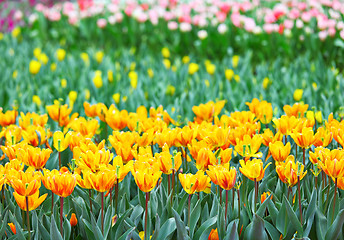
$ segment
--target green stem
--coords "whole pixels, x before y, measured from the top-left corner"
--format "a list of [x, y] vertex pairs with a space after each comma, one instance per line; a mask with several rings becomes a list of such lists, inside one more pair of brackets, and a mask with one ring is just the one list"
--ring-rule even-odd
[[241, 211], [240, 207], [241, 209], [240, 202], [240, 191], [241, 190], [237, 189], [238, 201], [238, 215], [239, 221], [238, 228], [240, 228], [240, 223]]
[[300, 176], [297, 176], [298, 182], [298, 190], [299, 204], [300, 218], [301, 225], [303, 223], [302, 214], [301, 201], [300, 186]]
[[119, 213], [118, 208], [118, 202], [119, 188], [119, 184], [118, 179], [117, 177], [115, 188], [115, 211], [117, 215]]
[[226, 190], [226, 198], [225, 213], [225, 226], [226, 224], [227, 215], [228, 207], [228, 190]]
[[59, 152], [59, 169], [61, 169], [61, 152]]
[[305, 167], [305, 148], [303, 148], [303, 164]]
[[149, 192], [146, 192], [146, 200], [145, 209], [146, 207], [145, 212], [145, 218], [144, 233], [144, 240], [148, 240], [149, 239], [147, 229], [148, 212], [148, 208], [149, 196]]
[[52, 200], [51, 205], [52, 203], [51, 208], [51, 214], [53, 214], [54, 200], [54, 193], [52, 193]]
[[254, 181], [255, 185], [255, 191], [254, 206], [254, 212], [256, 212], [256, 203], [257, 203], [258, 189], [257, 180], [256, 177]]
[[29, 203], [28, 196], [26, 196], [26, 206], [27, 220], [27, 225], [29, 236], [29, 240], [31, 239], [30, 223], [29, 214]]
[[334, 198], [333, 209], [333, 213], [331, 221], [331, 225], [333, 223], [335, 211], [336, 198], [337, 192], [337, 178], [335, 178], [335, 189]]
[[175, 171], [176, 170], [172, 169], [172, 191], [171, 202], [171, 206], [173, 206], [173, 200], [174, 194], [174, 190], [175, 176]]
[[89, 196], [90, 208], [91, 214], [92, 212], [92, 206], [91, 193], [91, 189], [89, 189], [88, 193], [89, 191]]
[[104, 192], [101, 192], [101, 213], [102, 229], [102, 233], [104, 236]]
[[60, 206], [61, 204], [60, 209], [60, 223], [61, 235], [63, 238], [63, 210], [64, 198], [62, 197], [60, 197]]
[[191, 196], [193, 195], [189, 194], [188, 199], [188, 226], [190, 230], [190, 212], [191, 208], [190, 210], [191, 204]]

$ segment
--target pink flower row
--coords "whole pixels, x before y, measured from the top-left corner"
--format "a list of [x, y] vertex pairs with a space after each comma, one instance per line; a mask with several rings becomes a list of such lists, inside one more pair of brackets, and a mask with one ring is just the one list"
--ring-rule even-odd
[[149, 22], [155, 26], [160, 21], [166, 21], [170, 30], [179, 30], [185, 32], [191, 31], [194, 26], [200, 29], [204, 29], [210, 26], [216, 27], [219, 33], [224, 34], [228, 29], [228, 25], [226, 21], [228, 20], [236, 27], [255, 34], [265, 33], [269, 34], [276, 32], [283, 34], [290, 35], [292, 29], [300, 29], [304, 35], [313, 33], [317, 34], [320, 39], [324, 40], [328, 37], [334, 37], [338, 33], [341, 38], [344, 39], [344, 24], [343, 20], [344, 10], [344, 1], [338, 0], [308, 0], [304, 1], [292, 0], [273, 1], [263, 0], [239, 1], [241, 2], [216, 0], [192, 0], [188, 1], [168, 0], [151, 0], [146, 3], [141, 3], [137, 0], [129, 0], [125, 1], [117, 0], [107, 1], [79, 0], [75, 2], [58, 3], [52, 7], [47, 7], [41, 4], [36, 4], [36, 10], [43, 13], [46, 18], [51, 21], [59, 21], [62, 15], [66, 16], [70, 24], [77, 25], [81, 19], [98, 16], [97, 25], [99, 28], [103, 28], [108, 24], [112, 25], [122, 22], [124, 16], [130, 17], [141, 23]]

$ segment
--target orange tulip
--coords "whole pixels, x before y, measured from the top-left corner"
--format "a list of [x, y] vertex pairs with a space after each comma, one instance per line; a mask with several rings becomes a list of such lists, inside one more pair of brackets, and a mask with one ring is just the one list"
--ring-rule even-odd
[[181, 184], [183, 188], [188, 194], [192, 194], [196, 192], [196, 191], [199, 192], [204, 191], [207, 193], [211, 192], [210, 191], [210, 183], [211, 179], [206, 175], [204, 175], [204, 171], [200, 170], [194, 175], [190, 173], [186, 174], [181, 174], [181, 172], [178, 176]]
[[257, 98], [254, 98], [251, 103], [247, 102], [246, 103], [249, 107], [251, 112], [255, 114], [258, 119], [263, 123], [261, 124], [266, 124], [270, 123], [273, 116], [273, 111], [271, 103], [266, 102], [268, 101], [264, 101], [260, 102]]
[[223, 100], [216, 103], [212, 102], [214, 101], [209, 101], [209, 102], [205, 104], [201, 104], [198, 106], [194, 106], [193, 105], [192, 110], [196, 116], [196, 122], [202, 123], [200, 122], [205, 121], [212, 121], [214, 116], [217, 116], [221, 111], [225, 104], [225, 100]]
[[304, 165], [299, 162], [296, 163], [293, 155], [289, 155], [285, 162], [276, 162], [276, 171], [282, 182], [287, 183], [289, 187], [291, 187], [298, 183], [298, 173], [301, 181], [305, 175], [306, 175], [307, 171], [304, 172]]
[[45, 169], [44, 172], [44, 177], [42, 178], [44, 186], [55, 194], [59, 196], [64, 198], [72, 194], [77, 183], [77, 178], [80, 177], [79, 175], [70, 173], [69, 171], [66, 167], [62, 167], [59, 171], [55, 169], [51, 171]]
[[67, 126], [67, 128], [69, 128], [76, 132], [80, 133], [83, 136], [88, 138], [92, 138], [96, 133], [99, 127], [98, 119], [97, 121], [96, 119], [87, 120], [83, 117], [78, 117], [80, 118], [75, 118], [71, 120]]
[[208, 237], [208, 240], [219, 240], [219, 235], [218, 234], [217, 227], [216, 229], [212, 229]]
[[154, 164], [152, 165], [147, 162], [135, 161], [132, 171], [131, 171], [134, 177], [136, 183], [140, 190], [147, 193], [148, 192], [152, 191], [156, 185], [162, 173], [159, 169], [159, 164]]
[[[33, 195], [29, 196], [26, 196], [28, 197], [28, 201], [29, 211], [36, 209], [37, 207], [41, 205], [41, 204], [46, 198], [48, 194], [47, 193], [39, 197], [39, 191], [36, 191]], [[22, 210], [27, 211], [26, 198], [26, 197], [19, 194], [17, 192], [13, 192], [13, 195], [18, 205]]]
[[10, 124], [15, 124], [17, 116], [18, 116], [18, 111], [14, 110], [9, 110], [4, 113], [1, 110], [0, 113], [0, 126], [4, 127], [7, 126], [12, 125]]
[[89, 117], [91, 117], [92, 118], [97, 116], [97, 106], [96, 104], [92, 105], [89, 104], [91, 103], [85, 102], [83, 104], [86, 116]]
[[269, 192], [265, 192], [261, 194], [261, 203], [262, 203], [272, 194]]
[[28, 166], [31, 166], [38, 170], [43, 168], [50, 157], [51, 152], [53, 151], [49, 149], [41, 149], [37, 147], [27, 146], [23, 148], [19, 148], [17, 152], [17, 159], [22, 162]]
[[103, 169], [99, 171], [98, 171], [95, 173], [94, 173], [90, 171], [85, 171], [83, 176], [90, 179], [88, 180], [91, 184], [93, 189], [94, 189], [99, 192], [104, 192], [108, 191], [113, 187], [115, 182], [117, 178], [116, 173], [114, 170], [107, 169]]
[[116, 109], [111, 108], [111, 105], [105, 117], [105, 119], [107, 124], [114, 130], [120, 130], [124, 129], [127, 125], [128, 119], [128, 114], [127, 110], [124, 110], [120, 111], [115, 108]]
[[68, 104], [62, 105], [57, 101], [55, 101], [53, 105], [50, 105], [46, 107], [46, 108], [51, 119], [57, 122], [58, 122], [59, 126], [67, 126], [71, 119], [77, 118], [78, 114], [79, 113], [73, 113], [71, 117], [69, 116], [72, 111], [72, 108], [68, 108]]
[[75, 213], [72, 213], [70, 220], [70, 223], [72, 227], [76, 226], [78, 222], [77, 218], [76, 217]]
[[285, 145], [281, 141], [277, 141], [274, 143], [270, 143], [269, 145], [269, 149], [272, 156], [274, 160], [280, 162], [285, 160], [288, 156], [290, 154], [291, 146], [289, 142]]
[[235, 184], [236, 180], [236, 169], [232, 167], [232, 168], [229, 169], [229, 164], [224, 165], [226, 166], [219, 165], [215, 166], [209, 166], [209, 170], [206, 171], [208, 175], [214, 184], [219, 185], [222, 189], [227, 190], [229, 190], [233, 188]]
[[169, 147], [165, 144], [162, 149], [162, 151], [161, 153], [157, 153], [155, 154], [155, 158], [160, 164], [160, 169], [163, 173], [168, 175], [172, 173], [172, 170], [176, 171], [174, 172], [178, 171], [178, 170], [182, 163], [181, 153], [180, 152], [176, 153], [173, 157], [170, 153]]
[[14, 190], [20, 195], [26, 197], [26, 196], [30, 196], [37, 192], [39, 189], [41, 185], [41, 178], [42, 176], [40, 172], [34, 172], [32, 168], [28, 168], [25, 172], [21, 171], [11, 170], [9, 172], [6, 176]]
[[287, 105], [284, 106], [283, 109], [288, 117], [293, 116], [298, 118], [299, 117], [304, 117], [304, 115], [308, 108], [308, 104], [299, 103], [295, 103], [293, 106]]
[[331, 132], [323, 127], [319, 127], [314, 137], [315, 139], [313, 145], [317, 147], [321, 146], [326, 147], [332, 142], [333, 136], [332, 132]]
[[239, 169], [241, 173], [254, 182], [255, 178], [257, 182], [261, 180], [264, 176], [265, 171], [267, 167], [271, 164], [271, 162], [266, 165], [264, 169], [263, 167], [263, 163], [261, 159], [258, 159], [254, 158], [253, 160], [249, 160], [246, 162], [242, 160], [239, 161], [241, 166]]
[[24, 130], [26, 130], [31, 125], [44, 127], [47, 124], [48, 120], [48, 114], [40, 115], [34, 112], [32, 113], [29, 112], [25, 114], [22, 111], [20, 114], [19, 122], [19, 126]]
[[296, 144], [302, 148], [309, 148], [314, 142], [316, 140], [314, 136], [314, 132], [313, 132], [312, 128], [303, 128], [301, 132], [298, 132], [294, 130], [293, 131], [290, 135], [292, 137]]
[[14, 233], [12, 234], [16, 234], [16, 229], [15, 225], [11, 222], [12, 223], [8, 223], [8, 226], [12, 229], [10, 230]]
[[344, 175], [344, 150], [340, 149], [335, 149], [333, 150], [324, 152], [320, 157], [321, 161], [318, 162], [324, 172], [330, 177], [335, 179], [336, 178], [342, 178]]

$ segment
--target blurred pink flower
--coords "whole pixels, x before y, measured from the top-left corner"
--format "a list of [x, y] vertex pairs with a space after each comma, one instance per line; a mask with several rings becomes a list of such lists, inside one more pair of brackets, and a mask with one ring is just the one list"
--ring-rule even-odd
[[97, 26], [100, 28], [105, 28], [105, 27], [107, 24], [107, 20], [103, 18], [99, 18], [97, 21]]

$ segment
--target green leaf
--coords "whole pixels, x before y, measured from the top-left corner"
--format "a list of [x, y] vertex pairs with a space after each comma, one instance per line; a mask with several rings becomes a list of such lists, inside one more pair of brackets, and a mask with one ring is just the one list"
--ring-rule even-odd
[[71, 231], [71, 225], [68, 219], [64, 216], [62, 217], [64, 218], [63, 222], [64, 220], [63, 225], [63, 229], [64, 239], [66, 240], [70, 239]]
[[172, 209], [176, 224], [177, 230], [177, 238], [180, 239], [190, 239], [187, 233], [187, 232], [184, 222], [183, 223], [178, 213], [173, 209]]
[[253, 220], [247, 227], [245, 231], [245, 235], [246, 239], [264, 240], [268, 239], [268, 237], [265, 231], [264, 221], [261, 217], [256, 214], [253, 215]]
[[129, 229], [117, 240], [128, 240], [126, 239], [130, 240], [131, 239], [130, 236], [132, 232], [137, 228], [133, 227]]
[[228, 233], [227, 234], [224, 239], [227, 240], [239, 240], [239, 236], [237, 230], [237, 224], [238, 220], [235, 220], [233, 221], [229, 224], [227, 229], [230, 229], [230, 231], [227, 230]]
[[282, 204], [282, 205], [280, 209], [279, 210], [276, 221], [276, 228], [280, 231], [278, 232], [282, 233], [283, 237], [286, 237], [288, 228], [288, 226], [290, 222], [288, 219], [288, 216], [286, 208], [286, 201], [288, 201], [284, 198], [283, 197]]
[[50, 234], [50, 239], [55, 240], [63, 240], [62, 235], [61, 237], [60, 230], [59, 232], [55, 219], [53, 214], [51, 217]]
[[194, 236], [193, 239], [200, 239], [200, 237], [204, 234], [210, 233], [211, 229], [212, 229], [216, 226], [217, 216], [214, 216], [206, 221], [199, 227]]
[[113, 231], [116, 233], [115, 238], [116, 239], [120, 237], [122, 233], [123, 228], [122, 230], [123, 223], [129, 215], [131, 213], [132, 209], [133, 208], [131, 208], [127, 210], [123, 215], [119, 217], [116, 223], [113, 228]]
[[276, 228], [270, 223], [268, 221], [264, 220], [265, 226], [266, 229], [272, 240], [273, 239], [278, 239], [280, 238], [280, 234]]
[[162, 226], [159, 232], [157, 239], [167, 239], [173, 234], [176, 229], [176, 225], [175, 220], [174, 218], [169, 218]]
[[263, 218], [263, 217], [265, 213], [266, 208], [268, 204], [268, 201], [272, 200], [271, 199], [272, 194], [270, 194], [266, 200], [262, 203], [256, 213], [256, 214], [262, 218]]
[[196, 225], [200, 217], [201, 211], [201, 200], [198, 200], [195, 207], [193, 209], [190, 216], [190, 231], [189, 229], [190, 234], [190, 238], [194, 237], [193, 236]]
[[297, 235], [300, 237], [304, 236], [303, 235], [303, 229], [301, 224], [296, 215], [289, 202], [284, 195], [284, 198], [286, 202], [286, 208], [288, 215], [290, 221], [297, 231]]
[[160, 230], [160, 219], [158, 215], [159, 214], [156, 214], [155, 221], [155, 230], [151, 238], [151, 240], [156, 240], [159, 234]]
[[93, 232], [96, 240], [103, 240], [104, 238], [103, 234], [102, 234], [101, 230], [97, 224], [97, 223], [92, 213], [91, 216], [91, 220]]
[[[342, 229], [344, 221], [344, 209], [342, 209], [337, 216], [335, 220], [331, 226], [327, 231], [326, 236], [325, 234], [325, 239], [338, 239], [340, 233]], [[330, 219], [327, 220], [330, 221]]]
[[8, 226], [7, 224], [8, 212], [7, 210], [4, 216], [3, 215], [3, 220], [1, 222], [0, 235], [0, 239], [5, 239], [4, 236], [4, 234], [7, 226]]
[[317, 207], [315, 216], [316, 218], [316, 234], [318, 239], [320, 240], [324, 240], [324, 239], [326, 232], [327, 224], [327, 220], [323, 213]]

